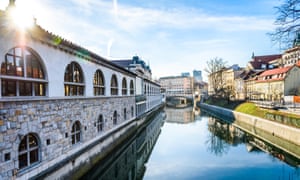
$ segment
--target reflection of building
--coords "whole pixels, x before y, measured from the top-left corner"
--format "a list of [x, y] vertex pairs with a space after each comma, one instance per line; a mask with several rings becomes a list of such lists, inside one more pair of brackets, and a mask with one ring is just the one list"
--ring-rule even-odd
[[166, 120], [167, 122], [182, 123], [188, 123], [194, 121], [195, 116], [194, 115], [193, 111], [193, 107], [189, 107], [189, 108], [178, 109], [166, 108], [165, 111], [167, 116]]
[[[208, 130], [214, 135], [218, 137], [231, 144], [245, 143], [246, 147], [249, 152], [260, 150], [270, 154], [275, 157], [295, 167], [299, 167], [300, 163], [300, 154], [298, 145], [285, 139], [279, 137], [277, 132], [273, 133], [269, 132], [258, 127], [261, 125], [255, 126], [243, 123], [238, 119], [229, 123], [227, 122], [231, 122], [227, 120], [223, 117], [214, 118], [216, 117], [209, 117], [208, 126]], [[226, 146], [221, 146], [222, 142], [216, 143], [220, 139], [215, 139], [212, 135], [210, 143], [212, 143], [211, 147], [212, 151], [218, 152], [218, 148]], [[209, 113], [211, 112], [205, 111]]]
[[267, 153], [280, 160], [285, 162], [290, 165], [294, 167], [299, 167], [300, 163], [300, 159], [299, 159], [292, 155], [288, 153], [287, 153], [279, 148], [264, 141], [250, 134], [247, 134], [247, 139], [246, 137], [247, 144], [246, 142], [246, 147], [249, 152], [260, 150]]
[[143, 179], [144, 174], [146, 169], [145, 164], [150, 156], [154, 146], [158, 138], [161, 131], [161, 127], [163, 124], [165, 115], [164, 113], [160, 113], [152, 119], [146, 124], [138, 129], [136, 134], [131, 137], [124, 143], [119, 147], [112, 153], [108, 155], [96, 164], [93, 169], [85, 174], [81, 179], [87, 179], [91, 180], [98, 179], [109, 179], [113, 180], [126, 179]]

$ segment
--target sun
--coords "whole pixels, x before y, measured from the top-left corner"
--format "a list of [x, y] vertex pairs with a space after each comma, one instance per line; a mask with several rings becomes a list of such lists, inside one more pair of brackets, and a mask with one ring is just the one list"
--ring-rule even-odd
[[10, 9], [10, 14], [12, 18], [13, 23], [17, 26], [22, 29], [24, 29], [28, 28], [32, 26], [34, 21], [33, 16], [23, 7], [24, 8], [17, 6]]

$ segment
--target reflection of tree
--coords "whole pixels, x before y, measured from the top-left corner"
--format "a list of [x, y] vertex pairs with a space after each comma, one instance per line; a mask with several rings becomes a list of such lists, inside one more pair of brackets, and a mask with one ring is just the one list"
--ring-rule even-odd
[[208, 130], [211, 132], [206, 143], [208, 146], [208, 150], [212, 153], [218, 156], [220, 156], [223, 154], [228, 152], [230, 145], [236, 145], [243, 141], [244, 137], [244, 133], [233, 126], [229, 124], [219, 121], [215, 118], [213, 117], [209, 117], [208, 126]]
[[225, 154], [228, 152], [230, 145], [223, 139], [230, 134], [227, 133], [229, 132], [227, 128], [229, 127], [227, 126], [228, 127], [221, 125], [223, 124], [217, 123], [214, 118], [210, 117], [209, 119], [208, 126], [208, 130], [212, 133], [210, 133], [207, 141], [206, 142], [208, 151], [209, 151], [217, 156], [222, 156], [225, 152]]

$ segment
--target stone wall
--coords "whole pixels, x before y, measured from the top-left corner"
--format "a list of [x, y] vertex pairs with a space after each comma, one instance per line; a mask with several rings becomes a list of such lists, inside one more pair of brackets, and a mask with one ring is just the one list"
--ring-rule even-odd
[[[22, 101], [12, 101], [0, 102], [0, 179], [9, 179], [13, 176], [19, 177], [28, 178], [62, 161], [65, 157], [73, 154], [88, 146], [91, 142], [104, 136], [114, 129], [129, 121], [135, 120], [135, 113], [130, 112], [132, 107], [127, 106], [135, 104], [135, 96], [121, 96], [123, 97], [75, 98], [47, 99], [41, 99]], [[38, 138], [39, 150], [39, 162], [23, 169], [19, 169], [18, 155], [19, 145], [24, 136], [30, 133], [33, 134]], [[76, 121], [80, 122], [80, 142], [72, 145], [71, 136], [72, 124]], [[98, 131], [96, 124], [99, 114], [102, 114], [104, 122], [102, 131]], [[113, 117], [114, 111], [117, 111], [117, 124], [113, 124]], [[126, 108], [126, 119], [124, 119], [124, 108]], [[135, 107], [133, 109], [135, 112]]]
[[256, 134], [255, 130], [259, 129], [264, 131], [275, 136], [286, 140], [299, 146], [300, 144], [300, 129], [292, 127], [275, 122], [261, 118], [233, 111], [223, 108], [206, 104], [203, 103], [199, 105], [201, 108], [209, 110], [209, 112], [213, 112], [215, 114], [219, 117], [223, 119], [225, 118], [227, 120], [236, 124], [247, 124], [251, 126], [252, 126], [252, 131], [255, 135]]

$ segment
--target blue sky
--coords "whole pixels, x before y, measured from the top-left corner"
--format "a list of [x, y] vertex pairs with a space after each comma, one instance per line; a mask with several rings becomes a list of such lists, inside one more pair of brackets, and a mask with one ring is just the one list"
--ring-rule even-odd
[[[215, 57], [223, 58], [229, 65], [236, 64], [244, 67], [250, 59], [253, 51], [256, 55], [278, 54], [282, 52], [278, 45], [274, 45], [267, 34], [275, 29], [274, 24], [276, 16], [274, 6], [280, 5], [283, 0], [163, 0], [42, 0], [15, 0], [18, 8], [26, 9], [26, 13], [37, 18], [37, 23], [48, 30], [88, 49], [104, 57], [111, 59], [130, 58], [135, 55], [140, 56], [145, 62], [150, 64], [154, 78], [173, 75], [179, 75], [183, 72], [191, 72], [195, 69], [204, 71], [207, 61]], [[0, 9], [5, 9], [10, 0], [0, 0]]]

